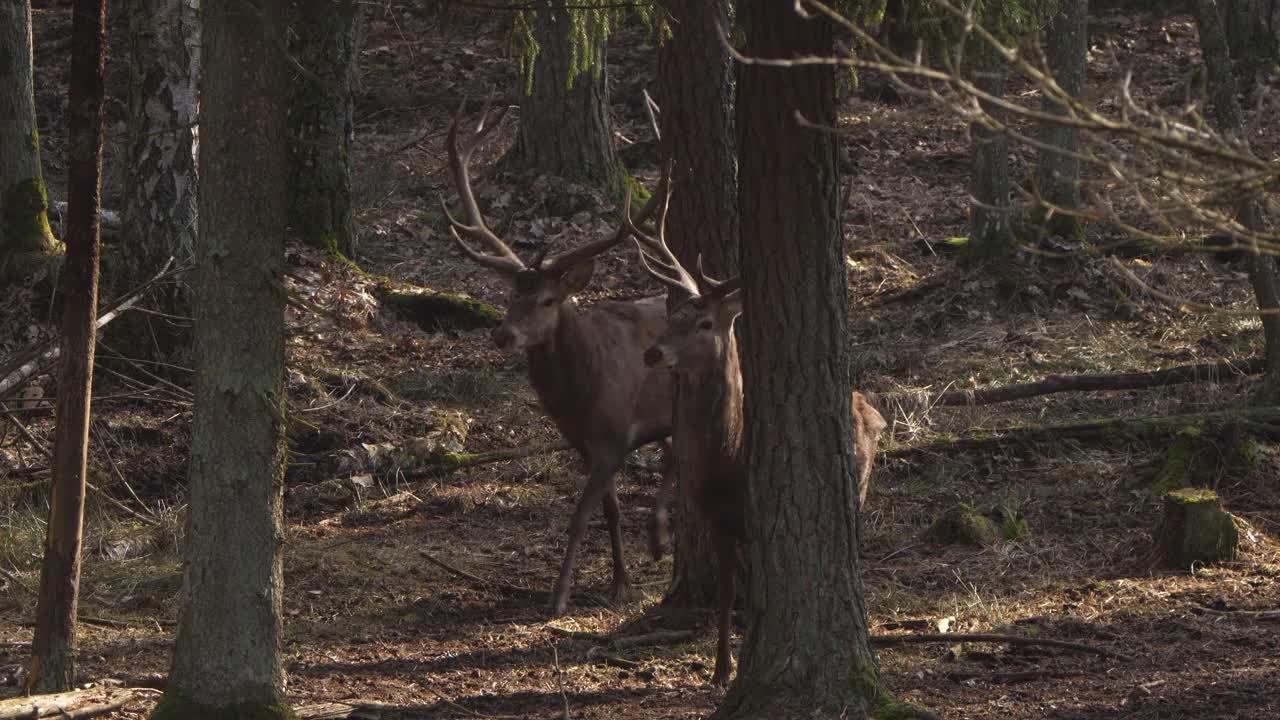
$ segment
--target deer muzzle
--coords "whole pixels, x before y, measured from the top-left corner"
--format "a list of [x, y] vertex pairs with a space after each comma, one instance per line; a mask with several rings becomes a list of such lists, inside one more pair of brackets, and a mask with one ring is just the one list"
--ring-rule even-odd
[[491, 337], [496, 346], [501, 350], [506, 351], [513, 349], [517, 342], [517, 334], [510, 328], [505, 325], [501, 325], [491, 330]]

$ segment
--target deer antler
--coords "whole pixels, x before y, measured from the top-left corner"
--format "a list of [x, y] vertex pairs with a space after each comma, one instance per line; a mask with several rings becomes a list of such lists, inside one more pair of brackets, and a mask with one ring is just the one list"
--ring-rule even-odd
[[669, 203], [669, 193], [663, 198], [662, 209], [657, 223], [658, 235], [656, 239], [644, 233], [631, 222], [629, 215], [624, 213], [624, 221], [630, 233], [634, 236], [641, 264], [648, 274], [671, 289], [691, 297], [700, 297], [699, 286], [692, 276], [687, 272], [665, 242], [665, 224]]
[[704, 294], [725, 297], [742, 286], [740, 275], [723, 281], [718, 281], [708, 276], [703, 269], [703, 258], [700, 252], [696, 262], [696, 267], [699, 277], [699, 286], [705, 290]]
[[[439, 198], [441, 207], [451, 226], [451, 233], [456, 245], [474, 261], [505, 275], [510, 275], [525, 269], [525, 265], [511, 249], [488, 228], [484, 221], [470, 184], [468, 166], [472, 153], [501, 122], [508, 109], [504, 106], [490, 123], [486, 123], [488, 112], [488, 103], [484, 108], [479, 123], [469, 142], [459, 146], [457, 131], [466, 103], [465, 97], [452, 121], [447, 135], [448, 163], [453, 182], [458, 192], [466, 219], [466, 223], [460, 221], [451, 214], [443, 197]], [[489, 250], [488, 254], [477, 252], [463, 240], [463, 235]]]
[[635, 232], [633, 228], [649, 219], [653, 214], [661, 199], [668, 195], [670, 186], [671, 163], [667, 162], [663, 166], [657, 186], [650, 198], [633, 221], [630, 214], [630, 191], [627, 193], [624, 212], [625, 219], [610, 237], [591, 242], [553, 256], [540, 264], [536, 263], [532, 266], [543, 272], [558, 273], [610, 249], [626, 239], [631, 234]]

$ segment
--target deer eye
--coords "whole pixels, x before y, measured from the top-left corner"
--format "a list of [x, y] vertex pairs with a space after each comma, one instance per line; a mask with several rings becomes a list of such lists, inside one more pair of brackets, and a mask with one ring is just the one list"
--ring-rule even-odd
[[698, 327], [701, 330], [711, 330], [713, 326], [713, 321], [709, 318], [704, 318], [699, 322]]

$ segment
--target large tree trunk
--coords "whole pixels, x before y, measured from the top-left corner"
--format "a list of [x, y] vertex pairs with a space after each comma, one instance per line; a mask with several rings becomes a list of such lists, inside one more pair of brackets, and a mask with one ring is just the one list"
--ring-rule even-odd
[[1235, 75], [1246, 91], [1253, 91], [1265, 87], [1265, 74], [1280, 58], [1280, 3], [1275, 0], [1221, 0], [1219, 4], [1230, 55], [1235, 64]]
[[[716, 718], [866, 717], [879, 690], [878, 669], [869, 642], [859, 565], [858, 486], [852, 438], [845, 263], [839, 203], [836, 136], [799, 127], [795, 113], [828, 128], [836, 125], [835, 74], [831, 68], [777, 68], [743, 65], [738, 86], [739, 208], [744, 307], [742, 354], [748, 480], [747, 521], [749, 570], [746, 631], [738, 676]], [[746, 56], [784, 59], [800, 55], [831, 56], [834, 51], [831, 24], [798, 16], [788, 0], [744, 0], [738, 8], [746, 36]]]
[[[531, 85], [523, 95], [520, 109], [517, 141], [508, 159], [511, 166], [555, 175], [601, 188], [614, 195], [622, 189], [622, 170], [612, 145], [612, 127], [603, 52], [593, 67], [575, 75], [573, 26], [565, 0], [548, 0], [538, 4], [534, 21], [534, 36], [540, 49], [533, 64]], [[586, 21], [595, 22], [589, 14]]]
[[[1088, 0], [1063, 0], [1047, 31], [1047, 57], [1049, 68], [1059, 85], [1073, 97], [1078, 97], [1083, 89], [1088, 47], [1087, 19], [1088, 15]], [[1052, 206], [1075, 211], [1080, 207], [1079, 176], [1079, 160], [1073, 155], [1078, 151], [1077, 129], [1053, 122], [1045, 122], [1040, 125], [1039, 138], [1043, 143], [1062, 150], [1058, 152], [1042, 148], [1039, 153], [1037, 168], [1037, 184], [1041, 197]], [[1083, 234], [1083, 223], [1074, 215], [1046, 211], [1042, 215], [1045, 234], [1078, 240]], [[1046, 98], [1045, 112], [1067, 115], [1067, 108]]]
[[[660, 145], [661, 158], [674, 160], [672, 184], [679, 189], [671, 195], [665, 238], [684, 267], [693, 268], [699, 256], [708, 275], [721, 279], [737, 275], [737, 234], [736, 153], [733, 118], [733, 64], [718, 36], [718, 27], [729, 20], [728, 0], [664, 0], [663, 5], [670, 15], [673, 35], [659, 50], [658, 65], [662, 139]], [[673, 439], [677, 480], [673, 582], [663, 603], [671, 607], [714, 607], [716, 596], [716, 565], [715, 548], [709, 527], [686, 492], [689, 457], [683, 449], [703, 441], [706, 429], [690, 423], [684, 408], [706, 407], [710, 402], [705, 389], [692, 384], [682, 375], [676, 375]]]
[[283, 246], [288, 214], [287, 73], [278, 42], [285, 31], [286, 3], [269, 1], [250, 13], [240, 0], [204, 0], [202, 11], [201, 133], [199, 211], [201, 221], [196, 248], [195, 306], [196, 410], [192, 432], [189, 505], [183, 607], [167, 691], [152, 717], [191, 720], [228, 717], [232, 707], [238, 717], [286, 718], [280, 648], [282, 588], [281, 558], [284, 404]]
[[[1010, 205], [1009, 144], [1007, 134], [993, 131], [977, 123], [971, 127], [972, 147], [971, 193], [973, 197], [970, 213], [970, 245], [975, 258], [982, 260], [1002, 260], [1012, 256], [1015, 246], [1010, 227], [1009, 209]], [[975, 85], [992, 96], [1003, 96], [1007, 69], [1005, 61], [989, 48], [981, 52], [977, 67], [973, 71]], [[984, 109], [997, 121], [1004, 122], [1007, 112], [992, 104], [984, 104]]]
[[0, 0], [0, 119], [0, 191], [0, 288], [9, 280], [19, 278], [31, 270], [34, 262], [58, 249], [47, 220], [47, 196], [41, 169], [33, 90], [32, 26], [29, 0]]
[[40, 593], [37, 605], [32, 667], [27, 682], [28, 692], [65, 692], [74, 686], [75, 625], [78, 601], [94, 351], [96, 339], [105, 70], [105, 0], [76, 0], [73, 6], [72, 51], [68, 101], [68, 199], [67, 250], [62, 280], [62, 349], [58, 379], [52, 489]]
[[356, 252], [351, 206], [352, 176], [351, 147], [353, 140], [353, 87], [358, 49], [355, 40], [357, 6], [354, 0], [295, 0], [293, 13], [294, 53], [301, 68], [293, 70], [289, 112], [290, 136], [290, 225], [308, 244], [352, 258]]
[[[156, 274], [170, 256], [180, 263], [191, 260], [197, 229], [197, 80], [199, 64], [199, 33], [198, 0], [129, 0], [130, 77], [129, 84], [129, 180], [125, 184], [120, 271], [112, 280], [118, 290], [134, 287]], [[124, 337], [127, 342], [118, 348], [134, 357], [184, 361], [190, 342], [190, 324], [173, 318], [191, 315], [189, 291], [183, 283], [157, 288], [158, 308], [173, 317], [167, 318], [146, 314], [132, 314], [113, 327], [112, 337]]]
[[[1237, 99], [1237, 86], [1221, 12], [1221, 4], [1215, 0], [1198, 0], [1194, 3], [1199, 29], [1201, 46], [1207, 72], [1213, 122], [1228, 139], [1248, 151], [1247, 129], [1242, 109]], [[1264, 311], [1261, 317], [1264, 333], [1266, 372], [1262, 390], [1256, 400], [1265, 404], [1280, 404], [1280, 313], [1280, 278], [1274, 256], [1254, 250], [1250, 266], [1250, 277], [1259, 309]], [[1246, 195], [1237, 202], [1237, 218], [1246, 229], [1257, 232], [1265, 229], [1261, 198], [1253, 195]]]

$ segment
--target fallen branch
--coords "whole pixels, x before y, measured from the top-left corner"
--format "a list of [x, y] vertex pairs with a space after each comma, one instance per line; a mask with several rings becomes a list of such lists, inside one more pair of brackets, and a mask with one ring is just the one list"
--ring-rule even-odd
[[436, 566], [457, 577], [489, 589], [498, 590], [506, 594], [541, 599], [550, 599], [550, 594], [546, 591], [539, 590], [498, 582], [484, 578], [448, 564], [425, 551], [420, 550], [419, 553], [421, 557]]
[[583, 640], [599, 644], [604, 644], [620, 649], [625, 648], [681, 642], [695, 637], [693, 631], [686, 630], [666, 631], [656, 631], [642, 634], [615, 636], [583, 631], [573, 631], [548, 625], [548, 632], [559, 637], [570, 639]]
[[[56, 338], [51, 339], [27, 349], [7, 365], [0, 368], [0, 397], [3, 397], [59, 358], [60, 347]], [[96, 323], [96, 330], [100, 330], [138, 302], [144, 293], [159, 283], [177, 276], [189, 270], [191, 266], [185, 266], [169, 270], [172, 258], [158, 274], [106, 306], [105, 310], [99, 317]]]
[[[360, 700], [322, 703], [300, 707], [294, 711], [294, 715], [301, 720], [346, 720], [350, 718], [362, 720], [373, 720], [377, 718], [400, 718], [439, 713], [440, 709], [438, 705], [416, 704], [399, 704]], [[445, 705], [468, 716], [488, 720], [519, 720], [518, 716], [488, 715], [474, 711], [447, 698], [429, 685], [422, 685]]]
[[1267, 621], [1280, 621], [1280, 610], [1223, 610], [1202, 606], [1193, 606], [1195, 610], [1213, 615], [1243, 617], [1256, 620]]
[[1098, 445], [1117, 445], [1140, 441], [1155, 441], [1173, 435], [1190, 426], [1208, 426], [1234, 424], [1246, 431], [1266, 439], [1280, 439], [1280, 407], [1251, 407], [1194, 414], [1097, 420], [1082, 423], [1040, 426], [1011, 427], [984, 431], [990, 435], [979, 437], [963, 437], [889, 451], [884, 454], [891, 458], [905, 458], [920, 455], [941, 454], [990, 449], [1012, 445], [1060, 444], [1065, 440]]
[[874, 395], [870, 399], [885, 408], [901, 404], [915, 407], [988, 405], [1066, 392], [1085, 392], [1141, 389], [1199, 382], [1217, 382], [1260, 374], [1264, 372], [1265, 358], [1258, 356], [1239, 361], [1226, 360], [1218, 362], [1189, 365], [1148, 372], [1090, 375], [1054, 375], [1035, 382], [996, 387], [964, 390], [950, 390], [934, 393], [897, 392]]
[[0, 720], [37, 720], [41, 718], [56, 718], [60, 720], [85, 720], [106, 715], [118, 711], [134, 696], [129, 690], [93, 688], [62, 693], [0, 700]]
[[1123, 661], [1133, 661], [1132, 657], [1105, 648], [1067, 641], [1002, 634], [968, 633], [939, 633], [930, 634], [874, 635], [870, 639], [872, 645], [881, 647], [906, 644], [976, 642], [1008, 644], [1018, 646], [1037, 646], [1052, 647], [1108, 657]]
[[1081, 676], [1083, 672], [1064, 670], [1029, 670], [1009, 672], [989, 673], [952, 672], [946, 675], [947, 679], [959, 682], [975, 680], [996, 684], [1007, 684], [1046, 679], [1060, 679]]
[[566, 441], [556, 443], [519, 448], [473, 453], [443, 453], [429, 459], [421, 466], [405, 473], [408, 478], [422, 477], [500, 462], [520, 459], [572, 449]]

